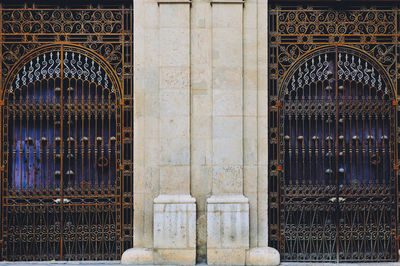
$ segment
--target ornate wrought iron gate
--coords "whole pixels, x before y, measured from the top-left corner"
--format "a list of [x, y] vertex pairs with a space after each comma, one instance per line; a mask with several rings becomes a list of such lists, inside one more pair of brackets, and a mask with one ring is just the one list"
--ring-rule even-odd
[[396, 261], [398, 256], [397, 220], [398, 214], [398, 176], [397, 149], [398, 137], [397, 120], [398, 104], [394, 66], [396, 48], [394, 38], [397, 27], [394, 23], [398, 11], [384, 9], [360, 8], [356, 10], [305, 8], [272, 6], [270, 13], [270, 93], [269, 97], [270, 123], [269, 147], [270, 151], [269, 192], [270, 207], [269, 216], [270, 245], [278, 248], [284, 261]]
[[132, 146], [133, 137], [132, 122], [132, 10], [116, 3], [114, 7], [101, 8], [89, 6], [85, 9], [54, 9], [33, 7], [15, 8], [1, 7], [2, 39], [1, 54], [3, 59], [2, 66], [1, 136], [2, 188], [1, 244], [3, 260], [117, 260], [124, 250], [132, 246], [133, 235]]

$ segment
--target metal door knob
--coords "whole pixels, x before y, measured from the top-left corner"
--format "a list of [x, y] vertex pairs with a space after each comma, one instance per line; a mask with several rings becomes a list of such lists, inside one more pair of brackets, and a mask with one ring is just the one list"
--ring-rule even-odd
[[[72, 201], [70, 199], [64, 198], [63, 201], [63, 203], [69, 203]], [[61, 203], [61, 199], [59, 198], [52, 201], [56, 202], [54, 203]]]
[[[329, 199], [329, 201], [334, 202], [335, 202], [337, 201], [337, 197], [333, 197]], [[345, 198], [341, 197], [339, 197], [338, 200], [340, 202], [344, 202], [347, 200]]]

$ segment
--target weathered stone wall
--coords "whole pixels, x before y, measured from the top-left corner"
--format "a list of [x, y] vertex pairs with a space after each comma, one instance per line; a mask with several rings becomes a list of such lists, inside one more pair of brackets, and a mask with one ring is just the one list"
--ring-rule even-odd
[[267, 194], [267, 10], [267, 0], [192, 0], [136, 0], [134, 4], [135, 70], [134, 147], [134, 248], [124, 253], [122, 262], [168, 264], [192, 264], [196, 262], [206, 262], [210, 264], [278, 264], [280, 254], [268, 247]]

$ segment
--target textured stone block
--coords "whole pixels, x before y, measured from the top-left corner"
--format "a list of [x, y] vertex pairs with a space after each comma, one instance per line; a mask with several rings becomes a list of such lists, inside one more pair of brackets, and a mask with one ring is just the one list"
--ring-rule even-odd
[[154, 262], [155, 264], [178, 265], [195, 265], [196, 251], [195, 249], [155, 249], [154, 252]]
[[196, 208], [195, 199], [189, 195], [159, 195], [154, 201], [154, 219], [153, 223], [154, 229], [154, 264], [170, 264], [187, 265], [195, 263], [196, 253]]
[[142, 248], [133, 248], [126, 250], [122, 255], [121, 260], [121, 264], [136, 264], [138, 265], [153, 264], [153, 251], [152, 249]]
[[212, 248], [214, 249], [207, 249], [207, 264], [210, 265], [244, 265], [245, 263], [245, 249], [216, 249]]
[[279, 265], [280, 263], [280, 256], [279, 252], [275, 249], [270, 247], [262, 247], [258, 248], [253, 248], [246, 252], [246, 265], [268, 265], [272, 266]]
[[196, 205], [193, 198], [189, 196], [185, 199], [179, 195], [162, 195], [154, 200], [154, 248], [176, 249], [180, 248], [184, 249], [191, 248], [195, 249], [196, 229]]
[[231, 265], [243, 265], [245, 261], [245, 250], [249, 248], [249, 207], [248, 200], [242, 195], [223, 195], [221, 196], [212, 196], [207, 201], [207, 260], [208, 264]]

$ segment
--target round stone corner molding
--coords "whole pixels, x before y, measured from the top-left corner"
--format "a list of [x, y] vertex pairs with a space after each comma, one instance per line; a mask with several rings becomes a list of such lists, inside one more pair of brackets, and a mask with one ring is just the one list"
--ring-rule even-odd
[[130, 264], [145, 265], [149, 265], [153, 264], [153, 249], [149, 248], [130, 248], [123, 253], [121, 259], [121, 264]]
[[278, 251], [274, 248], [270, 247], [258, 247], [256, 248], [252, 248], [246, 252], [246, 265], [264, 265], [275, 266], [280, 264], [280, 255]]

